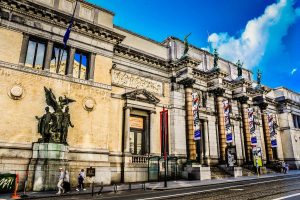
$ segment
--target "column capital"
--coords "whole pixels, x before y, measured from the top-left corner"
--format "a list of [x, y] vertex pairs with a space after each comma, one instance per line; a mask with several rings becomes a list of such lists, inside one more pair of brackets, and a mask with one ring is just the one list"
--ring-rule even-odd
[[246, 104], [249, 99], [249, 97], [247, 96], [240, 96], [242, 97], [233, 98], [238, 101], [242, 104]]
[[134, 109], [130, 106], [124, 106], [123, 109], [126, 110], [127, 109], [131, 110]]
[[258, 105], [262, 112], [266, 110], [268, 106], [268, 104], [269, 103], [263, 102], [259, 104]]
[[218, 88], [213, 89], [208, 92], [215, 94], [213, 95], [217, 96], [223, 96], [225, 92], [225, 89], [223, 88], [218, 87]]
[[195, 85], [196, 80], [192, 78], [186, 78], [182, 80], [178, 83], [184, 85], [185, 88], [193, 88], [194, 83]]

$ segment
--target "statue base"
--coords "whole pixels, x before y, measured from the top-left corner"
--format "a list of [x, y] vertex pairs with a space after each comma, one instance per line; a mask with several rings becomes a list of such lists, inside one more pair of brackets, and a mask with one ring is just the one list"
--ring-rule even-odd
[[32, 158], [29, 165], [28, 180], [27, 189], [35, 191], [56, 190], [57, 188], [58, 178], [60, 173], [58, 168], [68, 169], [68, 156], [69, 148], [66, 144], [50, 143], [33, 143], [33, 153]]

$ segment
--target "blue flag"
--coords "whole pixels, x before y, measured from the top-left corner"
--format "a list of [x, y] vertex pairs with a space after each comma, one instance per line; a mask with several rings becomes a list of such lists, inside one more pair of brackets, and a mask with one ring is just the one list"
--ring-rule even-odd
[[74, 18], [77, 5], [77, 0], [76, 1], [76, 2], [72, 17], [70, 21], [70, 23], [66, 31], [63, 39], [64, 47], [65, 48], [66, 48], [68, 40], [69, 40], [72, 27], [74, 22]]
[[69, 25], [65, 33], [63, 40], [64, 44], [64, 48], [66, 48], [68, 40], [69, 40], [70, 35], [72, 26], [73, 26], [74, 18], [74, 16], [73, 16]]

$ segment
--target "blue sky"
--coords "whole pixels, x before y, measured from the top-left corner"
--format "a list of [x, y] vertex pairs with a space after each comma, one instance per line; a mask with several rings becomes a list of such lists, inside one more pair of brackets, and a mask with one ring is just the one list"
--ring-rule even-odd
[[218, 48], [221, 56], [235, 63], [240, 58], [245, 64], [243, 66], [256, 72], [258, 68], [263, 72], [263, 76], [262, 80], [263, 84], [273, 87], [284, 86], [300, 93], [300, 0], [187, 0], [87, 0], [90, 2], [112, 11], [115, 13], [114, 23], [122, 27], [160, 42], [171, 35], [182, 39], [187, 34], [191, 32], [192, 34], [189, 38], [189, 42], [199, 47], [206, 48], [210, 45]]

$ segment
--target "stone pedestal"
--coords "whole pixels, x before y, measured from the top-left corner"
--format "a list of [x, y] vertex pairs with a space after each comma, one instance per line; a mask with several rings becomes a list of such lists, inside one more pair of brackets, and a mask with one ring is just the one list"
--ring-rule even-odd
[[234, 177], [238, 177], [243, 176], [243, 171], [242, 167], [234, 167]]
[[210, 167], [206, 167], [202, 166], [199, 164], [190, 164], [192, 165], [187, 165], [184, 170], [182, 174], [183, 178], [190, 180], [210, 180], [211, 178], [211, 172]]
[[69, 147], [63, 144], [49, 143], [34, 143], [33, 148], [33, 153], [32, 158], [30, 162], [28, 176], [28, 190], [38, 191], [51, 190], [56, 190], [57, 186], [58, 178], [60, 173], [58, 168], [68, 169], [68, 157]]

